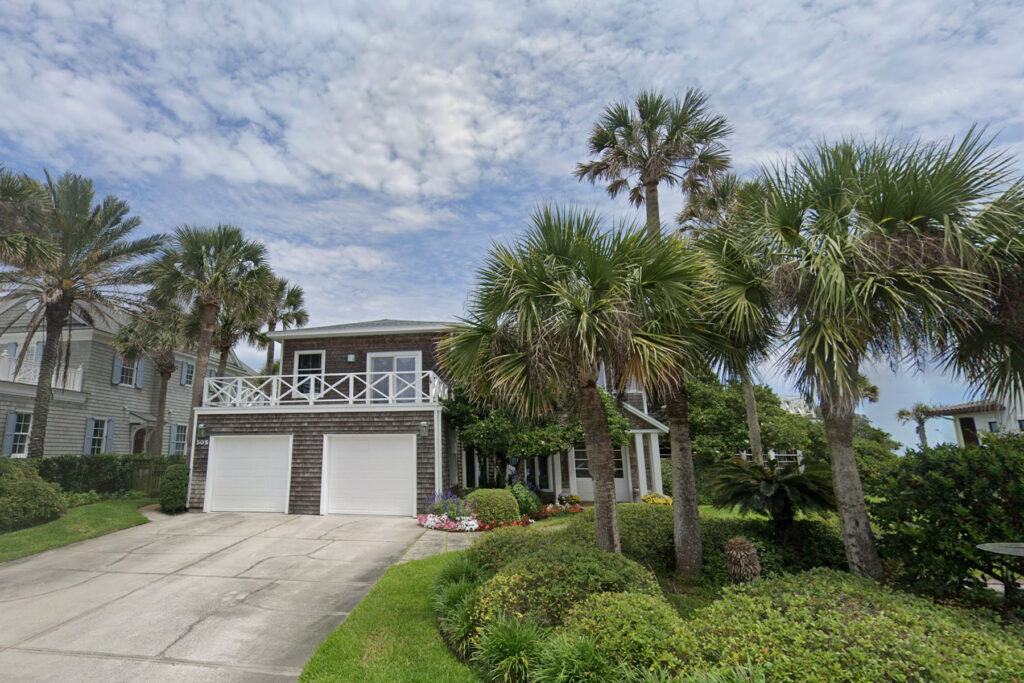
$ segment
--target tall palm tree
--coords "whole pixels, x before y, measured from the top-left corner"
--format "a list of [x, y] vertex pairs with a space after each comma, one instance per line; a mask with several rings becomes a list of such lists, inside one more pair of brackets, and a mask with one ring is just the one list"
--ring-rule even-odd
[[917, 403], [908, 409], [904, 408], [897, 411], [896, 417], [901, 423], [905, 423], [913, 421], [915, 424], [915, 431], [919, 439], [922, 450], [929, 447], [925, 426], [927, 421], [931, 416], [931, 407], [923, 403]]
[[145, 356], [152, 360], [160, 380], [154, 432], [147, 441], [147, 453], [151, 455], [163, 454], [163, 436], [167, 407], [167, 397], [169, 382], [177, 368], [176, 352], [187, 346], [183, 313], [174, 303], [160, 306], [149, 306], [133, 317], [117, 331], [114, 341], [116, 351], [128, 360], [137, 360]]
[[[271, 303], [264, 321], [267, 327], [267, 333], [273, 333], [280, 325], [281, 329], [288, 329], [292, 327], [302, 327], [308, 323], [309, 315], [305, 307], [303, 290], [301, 286], [290, 284], [286, 278], [277, 278], [275, 285]], [[272, 339], [266, 338], [266, 363], [264, 369], [264, 374], [272, 374], [274, 363], [274, 343]]]
[[[255, 292], [269, 291], [275, 279], [266, 262], [266, 249], [260, 242], [247, 240], [239, 227], [221, 224], [211, 228], [185, 225], [176, 229], [170, 242], [148, 269], [147, 275], [153, 287], [153, 297], [159, 304], [176, 302], [185, 310], [195, 309], [199, 312], [200, 330], [195, 344], [197, 357], [191, 407], [193, 411], [202, 404], [204, 383], [218, 315], [224, 305], [231, 305]], [[193, 420], [190, 419], [187, 440], [191, 452]]]
[[983, 278], [974, 271], [976, 216], [996, 194], [1007, 176], [1007, 163], [972, 131], [961, 140], [943, 145], [887, 142], [822, 144], [794, 161], [766, 170], [764, 208], [759, 219], [765, 250], [781, 263], [775, 269], [775, 281], [787, 320], [785, 331], [789, 369], [801, 390], [819, 400], [830, 451], [838, 508], [850, 571], [877, 578], [883, 574], [869, 522], [853, 447], [854, 410], [861, 396], [857, 385], [861, 367], [869, 360], [884, 360], [894, 364], [909, 356], [923, 362], [934, 340], [971, 327], [988, 296]]
[[37, 235], [27, 229], [27, 223], [37, 219], [45, 207], [46, 194], [41, 184], [27, 175], [15, 174], [5, 167], [0, 166], [0, 264], [17, 267], [36, 263], [53, 254], [49, 244]]
[[[7, 272], [3, 300], [9, 305], [20, 301], [28, 305], [12, 324], [27, 319], [26, 338], [32, 338], [42, 326], [45, 333], [28, 447], [28, 457], [43, 457], [53, 375], [57, 367], [62, 333], [74, 315], [91, 324], [97, 319], [108, 319], [114, 311], [135, 309], [142, 301], [138, 287], [142, 280], [138, 259], [157, 250], [164, 239], [160, 234], [130, 241], [128, 237], [141, 223], [140, 218], [129, 216], [129, 204], [110, 195], [93, 207], [94, 191], [92, 181], [82, 176], [69, 173], [55, 180], [46, 172], [45, 205], [25, 227], [26, 232], [47, 245], [48, 254], [39, 260]], [[18, 361], [25, 358], [26, 343]]]
[[618, 371], [612, 374], [623, 389], [631, 379], [645, 386], [663, 384], [674, 378], [680, 340], [664, 330], [659, 312], [673, 310], [672, 302], [684, 302], [696, 277], [692, 264], [681, 258], [668, 239], [634, 228], [605, 232], [601, 221], [593, 212], [570, 209], [545, 208], [534, 214], [529, 231], [511, 246], [494, 246], [478, 273], [478, 282], [468, 302], [468, 315], [440, 344], [441, 360], [449, 375], [476, 395], [522, 416], [538, 416], [565, 405], [575, 405], [581, 417], [590, 471], [594, 479], [597, 547], [619, 553], [612, 452], [607, 414], [596, 383], [602, 361]]
[[689, 89], [681, 100], [653, 91], [640, 91], [632, 104], [616, 102], [606, 107], [588, 140], [589, 152], [598, 159], [577, 165], [575, 173], [578, 179], [604, 183], [611, 198], [626, 191], [633, 206], [646, 206], [647, 226], [652, 235], [661, 231], [658, 185], [681, 186], [684, 192], [697, 191], [712, 177], [728, 168], [729, 157], [721, 141], [733, 131], [724, 118], [709, 111], [706, 95], [698, 89]]

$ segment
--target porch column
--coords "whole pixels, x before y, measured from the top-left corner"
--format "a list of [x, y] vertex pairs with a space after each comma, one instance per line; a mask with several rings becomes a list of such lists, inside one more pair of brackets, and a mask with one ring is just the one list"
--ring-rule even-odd
[[640, 502], [640, 497], [642, 494], [640, 485], [641, 475], [641, 471], [638, 466], [638, 455], [636, 445], [639, 434], [633, 433], [634, 438], [632, 446], [622, 446], [623, 463], [626, 476], [630, 491], [630, 499], [634, 502]]
[[651, 458], [652, 464], [656, 464], [656, 467], [652, 467], [652, 472], [654, 483], [654, 491], [664, 496], [662, 476], [659, 433], [655, 432], [650, 435], [651, 445]]
[[553, 474], [552, 483], [553, 481], [552, 487], [557, 501], [557, 497], [563, 493], [562, 486], [562, 460], [564, 456], [561, 452], [551, 457]]
[[644, 441], [644, 437], [643, 433], [635, 433], [634, 438], [635, 448], [639, 474], [638, 478], [639, 490], [641, 497], [648, 493], [648, 473], [645, 460]]
[[569, 481], [569, 494], [578, 495], [577, 481], [576, 477], [575, 456], [574, 450], [571, 448], [566, 454], [566, 460], [568, 465]]

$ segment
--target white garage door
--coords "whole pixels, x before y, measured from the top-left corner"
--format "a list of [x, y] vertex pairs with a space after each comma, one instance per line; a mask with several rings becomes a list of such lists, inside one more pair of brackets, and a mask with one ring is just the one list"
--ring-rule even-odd
[[376, 435], [328, 435], [325, 441], [323, 502], [322, 509], [331, 514], [415, 515], [416, 510], [416, 436], [411, 434]]
[[291, 449], [291, 435], [240, 435], [236, 436], [210, 436], [207, 494], [208, 510], [215, 511], [287, 512], [290, 477]]

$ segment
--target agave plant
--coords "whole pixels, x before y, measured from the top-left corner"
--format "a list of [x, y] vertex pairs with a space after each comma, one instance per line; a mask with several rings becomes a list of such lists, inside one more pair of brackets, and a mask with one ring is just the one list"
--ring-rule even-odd
[[775, 460], [769, 460], [767, 465], [761, 466], [747, 462], [740, 457], [718, 463], [711, 468], [709, 480], [714, 507], [725, 509], [738, 507], [742, 513], [753, 512], [769, 515], [774, 525], [776, 536], [781, 542], [794, 543], [794, 521], [797, 511], [817, 511], [834, 509], [836, 504], [829, 465], [821, 463], [804, 465], [792, 464], [780, 467]]

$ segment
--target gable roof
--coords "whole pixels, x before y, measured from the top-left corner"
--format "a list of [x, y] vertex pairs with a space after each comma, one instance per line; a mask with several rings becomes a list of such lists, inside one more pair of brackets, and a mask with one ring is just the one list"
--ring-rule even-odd
[[451, 326], [452, 322], [383, 319], [369, 321], [337, 324], [315, 327], [298, 328], [287, 330], [277, 330], [267, 335], [270, 339], [279, 340], [303, 338], [353, 336], [412, 333], [423, 332], [443, 332]]
[[627, 413], [627, 418], [630, 414], [636, 418], [633, 422], [633, 430], [650, 430], [665, 433], [669, 433], [669, 427], [655, 418], [632, 405], [628, 403], [622, 403], [621, 405]]
[[1003, 410], [1004, 406], [1000, 403], [992, 399], [984, 399], [976, 401], [948, 406], [936, 406], [925, 412], [926, 415], [935, 417], [985, 412], [997, 412]]

